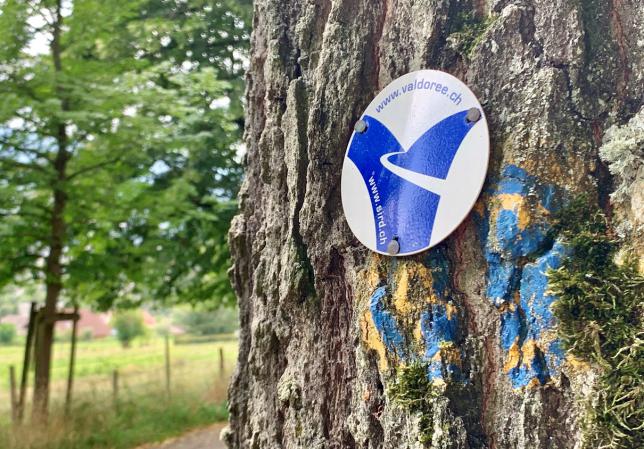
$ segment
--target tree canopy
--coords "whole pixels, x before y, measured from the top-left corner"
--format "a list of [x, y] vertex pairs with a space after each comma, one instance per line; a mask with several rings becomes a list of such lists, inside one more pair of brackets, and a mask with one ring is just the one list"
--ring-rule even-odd
[[[240, 180], [239, 143], [243, 123], [241, 111], [242, 72], [245, 61], [243, 49], [248, 45], [249, 2], [223, 1], [136, 0], [125, 2], [114, 0], [6, 0], [0, 4], [0, 285], [55, 282], [61, 285], [64, 298], [93, 304], [102, 308], [151, 300], [226, 303], [233, 299], [226, 272], [230, 261], [225, 236], [235, 207], [234, 199]], [[60, 246], [60, 270], [56, 271], [51, 255], [56, 245]]]

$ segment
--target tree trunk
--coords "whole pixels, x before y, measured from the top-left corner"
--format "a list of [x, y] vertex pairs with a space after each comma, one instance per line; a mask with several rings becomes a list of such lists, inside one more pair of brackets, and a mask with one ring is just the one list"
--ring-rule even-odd
[[[45, 303], [38, 314], [35, 349], [35, 381], [33, 415], [36, 420], [46, 420], [48, 410], [51, 363], [58, 301], [63, 288], [63, 268], [62, 261], [66, 228], [64, 215], [67, 202], [67, 195], [65, 191], [67, 164], [69, 160], [67, 126], [64, 121], [57, 118], [53, 123], [58, 149], [53, 164], [56, 176], [52, 181], [52, 210], [51, 214], [49, 252], [46, 258]], [[63, 70], [61, 59], [62, 50], [60, 36], [63, 25], [62, 0], [57, 0], [56, 4], [50, 49], [56, 76], [60, 76]], [[69, 110], [68, 102], [65, 95], [61, 80], [56, 77], [55, 82], [58, 97], [61, 101], [61, 108], [64, 112]]]
[[[554, 325], [545, 319], [553, 298], [547, 294], [545, 271], [561, 254], [549, 231], [550, 213], [583, 192], [608, 211], [612, 179], [597, 154], [607, 127], [625, 123], [641, 108], [644, 71], [644, 11], [639, 1], [491, 0], [336, 0], [330, 1], [256, 0], [247, 100], [247, 175], [240, 196], [241, 209], [229, 233], [235, 263], [231, 275], [240, 303], [241, 334], [238, 366], [230, 390], [231, 425], [225, 437], [230, 448], [408, 448], [426, 446], [439, 448], [580, 448], [586, 409], [596, 371], [562, 353]], [[491, 131], [491, 162], [485, 188], [473, 212], [446, 241], [421, 255], [399, 258], [378, 256], [360, 245], [346, 225], [339, 196], [343, 156], [355, 122], [376, 93], [399, 75], [423, 68], [445, 70], [466, 82], [483, 103]], [[405, 351], [423, 356], [431, 343], [419, 323], [424, 319], [429, 329], [439, 329], [438, 320], [447, 316], [452, 334], [436, 332], [437, 356], [424, 361], [434, 367], [431, 380], [439, 392], [427, 417], [392, 400], [391, 388], [406, 362], [385, 345], [388, 330], [378, 326], [385, 314], [403, 337]], [[514, 219], [518, 226], [504, 226], [500, 214]], [[518, 301], [530, 294], [529, 308]]]

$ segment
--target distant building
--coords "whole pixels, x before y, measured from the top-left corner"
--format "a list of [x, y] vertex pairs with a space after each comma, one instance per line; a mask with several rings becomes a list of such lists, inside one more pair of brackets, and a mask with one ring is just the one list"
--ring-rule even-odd
[[148, 328], [153, 328], [156, 326], [157, 322], [156, 318], [149, 312], [147, 310], [143, 309], [141, 311], [144, 325]]
[[[78, 331], [77, 335], [80, 337], [87, 336], [96, 339], [104, 338], [114, 334], [111, 324], [112, 315], [110, 312], [104, 313], [95, 312], [86, 308], [79, 309], [80, 318], [78, 325]], [[18, 313], [10, 315], [0, 318], [0, 323], [9, 323], [15, 326], [18, 335], [26, 335], [28, 326], [30, 307], [30, 303], [20, 303], [18, 307]], [[141, 312], [145, 327], [152, 329], [156, 327], [158, 323], [157, 319], [148, 311], [142, 308]], [[56, 323], [56, 331], [58, 334], [71, 332], [72, 326], [72, 321], [60, 321]], [[169, 331], [173, 335], [180, 335], [185, 334], [185, 330], [181, 327], [176, 325], [170, 325]], [[66, 310], [66, 312], [71, 312], [71, 310]]]
[[[83, 308], [79, 310], [80, 318], [78, 324], [77, 336], [89, 336], [96, 339], [104, 338], [112, 334], [112, 328], [110, 324], [111, 314], [107, 313], [100, 313], [94, 312], [88, 309]], [[61, 321], [56, 324], [56, 331], [70, 332], [72, 328], [72, 321]]]

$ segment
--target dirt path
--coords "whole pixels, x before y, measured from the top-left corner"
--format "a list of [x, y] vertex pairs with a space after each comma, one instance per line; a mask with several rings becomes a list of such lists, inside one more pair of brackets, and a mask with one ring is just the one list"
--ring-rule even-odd
[[208, 427], [192, 431], [186, 434], [155, 445], [147, 445], [137, 449], [225, 449], [226, 447], [219, 437], [221, 430], [228, 424], [224, 423], [219, 423]]

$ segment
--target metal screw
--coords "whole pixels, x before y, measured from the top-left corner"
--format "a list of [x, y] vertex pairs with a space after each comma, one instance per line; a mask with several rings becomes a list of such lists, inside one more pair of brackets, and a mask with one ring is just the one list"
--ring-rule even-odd
[[394, 237], [389, 243], [387, 247], [387, 252], [391, 255], [395, 255], [399, 253], [400, 249], [400, 245], [397, 237]]
[[360, 119], [362, 120], [357, 121], [354, 127], [354, 130], [359, 133], [364, 133], [367, 129], [368, 125], [367, 124], [364, 120]]
[[475, 108], [471, 108], [467, 111], [466, 118], [467, 122], [472, 123], [477, 122], [481, 117], [481, 113], [479, 109]]

